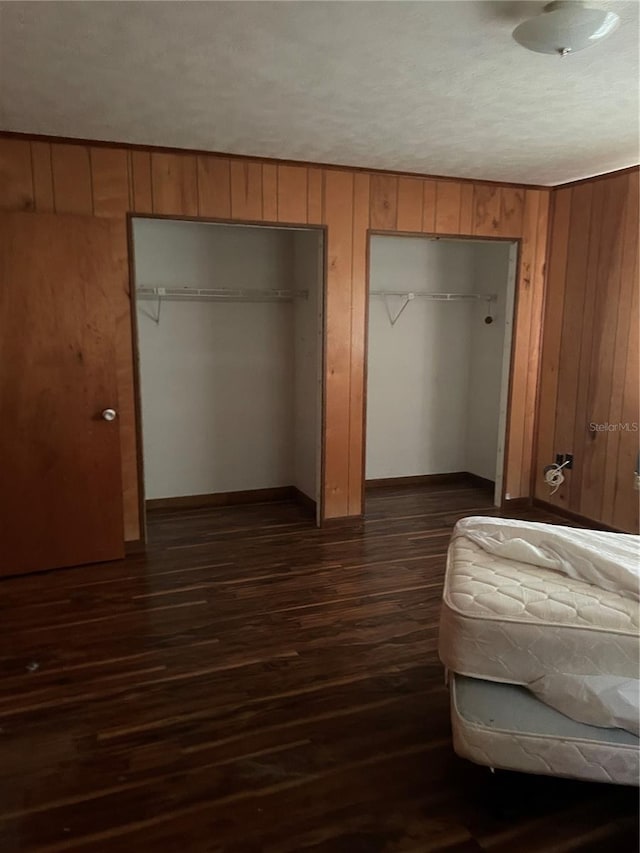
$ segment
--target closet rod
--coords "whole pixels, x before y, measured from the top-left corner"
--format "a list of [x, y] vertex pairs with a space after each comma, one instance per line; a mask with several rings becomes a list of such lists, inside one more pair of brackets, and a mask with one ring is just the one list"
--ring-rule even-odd
[[194, 288], [145, 287], [141, 287], [136, 289], [136, 298], [143, 300], [153, 300], [157, 302], [161, 300], [190, 301], [255, 302], [289, 302], [297, 298], [308, 299], [308, 290], [295, 290], [273, 289], [268, 290], [250, 289], [238, 289], [222, 288], [216, 289]]

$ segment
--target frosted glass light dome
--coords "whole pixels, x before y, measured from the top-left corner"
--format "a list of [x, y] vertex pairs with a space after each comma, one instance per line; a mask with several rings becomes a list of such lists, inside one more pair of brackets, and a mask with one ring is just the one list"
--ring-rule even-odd
[[619, 16], [613, 12], [595, 8], [590, 8], [578, 0], [555, 0], [544, 7], [541, 14], [520, 24], [513, 32], [513, 38], [522, 46], [535, 52], [564, 56], [584, 49], [597, 43], [611, 34], [619, 24]]

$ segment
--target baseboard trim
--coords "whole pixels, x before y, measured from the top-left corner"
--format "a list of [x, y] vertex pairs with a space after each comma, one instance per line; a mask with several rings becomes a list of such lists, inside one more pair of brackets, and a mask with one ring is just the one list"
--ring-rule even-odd
[[580, 514], [537, 498], [533, 498], [533, 506], [537, 508], [575, 522], [588, 528], [599, 530], [606, 532], [623, 533], [629, 532], [615, 527], [614, 527]]
[[390, 488], [409, 488], [419, 486], [423, 486], [460, 483], [466, 481], [469, 476], [464, 472], [452, 472], [450, 473], [417, 475], [365, 480], [365, 486], [367, 489]]
[[392, 488], [410, 488], [423, 486], [468, 484], [490, 491], [495, 490], [495, 483], [478, 475], [463, 471], [446, 473], [419, 475], [365, 480], [365, 487], [369, 489]]
[[485, 478], [473, 473], [466, 473], [466, 479], [475, 486], [493, 494], [495, 490], [495, 482], [489, 479]]
[[506, 499], [502, 501], [501, 510], [503, 511], [515, 510], [517, 511], [531, 508], [532, 504], [530, 497], [522, 497], [518, 498]]
[[136, 554], [143, 553], [146, 549], [146, 543], [141, 539], [125, 541], [124, 545], [125, 549], [125, 556], [135, 555]]
[[146, 510], [216, 507], [271, 502], [279, 502], [294, 499], [296, 491], [293, 486], [285, 486], [259, 489], [173, 497], [146, 500]]
[[292, 487], [293, 499], [306, 511], [315, 518], [316, 514], [316, 501], [311, 498], [296, 487]]
[[355, 525], [360, 525], [364, 520], [364, 514], [361, 513], [356, 515], [328, 518], [322, 519], [320, 526], [321, 528], [340, 527], [351, 527]]

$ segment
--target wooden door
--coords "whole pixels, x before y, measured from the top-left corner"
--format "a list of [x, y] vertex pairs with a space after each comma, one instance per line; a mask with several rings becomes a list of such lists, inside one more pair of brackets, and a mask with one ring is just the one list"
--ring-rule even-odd
[[110, 221], [89, 217], [46, 214], [2, 213], [0, 217], [0, 576], [122, 558], [124, 554], [119, 420], [106, 421], [101, 413], [109, 407], [117, 411], [115, 324], [109, 294], [122, 285], [122, 273], [113, 257]]

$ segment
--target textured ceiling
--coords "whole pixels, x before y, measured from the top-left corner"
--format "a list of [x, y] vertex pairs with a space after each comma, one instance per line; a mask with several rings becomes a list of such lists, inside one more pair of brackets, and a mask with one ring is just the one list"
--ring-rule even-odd
[[0, 128], [7, 130], [206, 150], [445, 175], [552, 185], [638, 163], [639, 77], [638, 2], [599, 2], [619, 12], [624, 24], [603, 44], [564, 59], [527, 52], [513, 41], [510, 33], [519, 22], [542, 9], [542, 3], [483, 0], [439, 2], [56, 2], [0, 4]]

